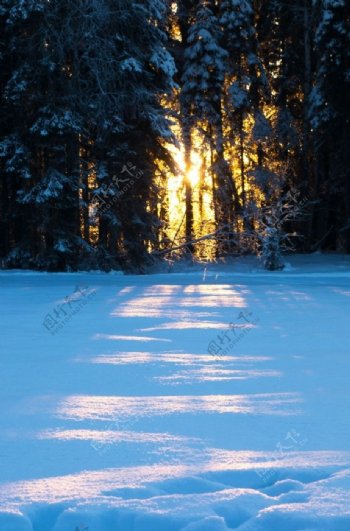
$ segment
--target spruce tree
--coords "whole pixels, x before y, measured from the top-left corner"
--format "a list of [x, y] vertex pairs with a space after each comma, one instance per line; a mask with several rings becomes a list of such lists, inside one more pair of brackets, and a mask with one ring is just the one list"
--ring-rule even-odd
[[314, 142], [316, 153], [317, 180], [313, 186], [317, 186], [320, 197], [322, 210], [318, 209], [321, 215], [314, 218], [314, 231], [320, 240], [328, 231], [330, 227], [334, 227], [333, 238], [322, 242], [327, 245], [336, 239], [335, 248], [350, 252], [350, 176], [349, 163], [350, 141], [350, 18], [348, 2], [344, 0], [325, 0], [314, 3], [317, 17], [315, 36], [316, 70], [314, 86], [311, 93], [309, 114], [312, 128], [314, 133]]
[[182, 80], [182, 98], [192, 118], [192, 124], [202, 131], [205, 131], [206, 139], [212, 153], [213, 193], [215, 213], [218, 231], [224, 228], [228, 231], [233, 215], [234, 202], [237, 198], [235, 187], [228, 164], [225, 158], [225, 140], [222, 116], [222, 100], [226, 68], [227, 52], [221, 47], [221, 40], [222, 36], [218, 18], [211, 8], [210, 2], [198, 2], [193, 14], [193, 20], [189, 29], [185, 54], [184, 70]]

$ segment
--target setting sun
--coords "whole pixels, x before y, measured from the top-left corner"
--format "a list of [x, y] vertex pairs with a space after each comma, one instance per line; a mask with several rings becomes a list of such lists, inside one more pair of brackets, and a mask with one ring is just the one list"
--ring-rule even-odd
[[180, 149], [176, 148], [173, 151], [173, 156], [178, 168], [179, 175], [185, 183], [187, 178], [191, 184], [192, 188], [193, 188], [199, 183], [202, 163], [202, 160], [200, 156], [196, 151], [192, 151], [191, 156], [191, 167], [188, 173], [186, 175], [186, 166], [184, 154], [184, 149], [182, 145]]

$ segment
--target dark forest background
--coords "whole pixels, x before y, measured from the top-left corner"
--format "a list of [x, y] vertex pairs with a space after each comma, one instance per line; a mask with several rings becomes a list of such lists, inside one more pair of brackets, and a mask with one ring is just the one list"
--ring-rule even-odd
[[[139, 272], [158, 261], [191, 257], [203, 258], [203, 244], [210, 242], [210, 260], [245, 254], [262, 254], [267, 269], [279, 269], [282, 251], [312, 252], [319, 250], [350, 253], [350, 10], [348, 0], [181, 0], [170, 2], [163, 0], [1, 0], [0, 13], [0, 265], [5, 268], [30, 268], [44, 270], [110, 269], [115, 268]], [[183, 176], [177, 199], [184, 212], [177, 229], [171, 223], [172, 202], [169, 187], [178, 174]], [[202, 156], [201, 174], [196, 195], [189, 177], [193, 150]], [[198, 215], [196, 202], [201, 205], [205, 193], [211, 204]], [[177, 162], [173, 149], [183, 152], [183, 166]], [[206, 226], [209, 207], [212, 220]]]

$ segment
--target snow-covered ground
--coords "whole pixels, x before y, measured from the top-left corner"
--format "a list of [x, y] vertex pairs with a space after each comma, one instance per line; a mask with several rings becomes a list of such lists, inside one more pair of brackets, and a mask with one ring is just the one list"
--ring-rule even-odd
[[313, 256], [292, 258], [285, 272], [264, 273], [248, 263], [204, 268], [197, 266], [183, 273], [131, 276], [116, 274], [49, 274], [10, 272], [0, 272], [0, 409], [0, 531], [222, 531], [233, 529], [256, 531], [350, 531], [350, 258]]

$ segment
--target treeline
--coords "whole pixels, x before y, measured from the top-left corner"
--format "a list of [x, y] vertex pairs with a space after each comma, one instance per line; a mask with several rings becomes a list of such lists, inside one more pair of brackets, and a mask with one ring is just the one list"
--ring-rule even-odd
[[[320, 249], [350, 252], [350, 90], [350, 15], [347, 0], [203, 0], [197, 1], [137, 0], [1, 0], [0, 5], [0, 260], [2, 267], [59, 270], [120, 268], [139, 271], [174, 248], [195, 254], [198, 234], [194, 210], [193, 186], [188, 177], [194, 148], [204, 158], [200, 188], [211, 194], [216, 257], [245, 252], [277, 252], [285, 234], [298, 232], [297, 249], [307, 252]], [[171, 149], [179, 145], [184, 153], [183, 227], [172, 240], [168, 231], [170, 209], [168, 183], [179, 171]], [[293, 209], [299, 201], [305, 204], [303, 216], [293, 216]]]

